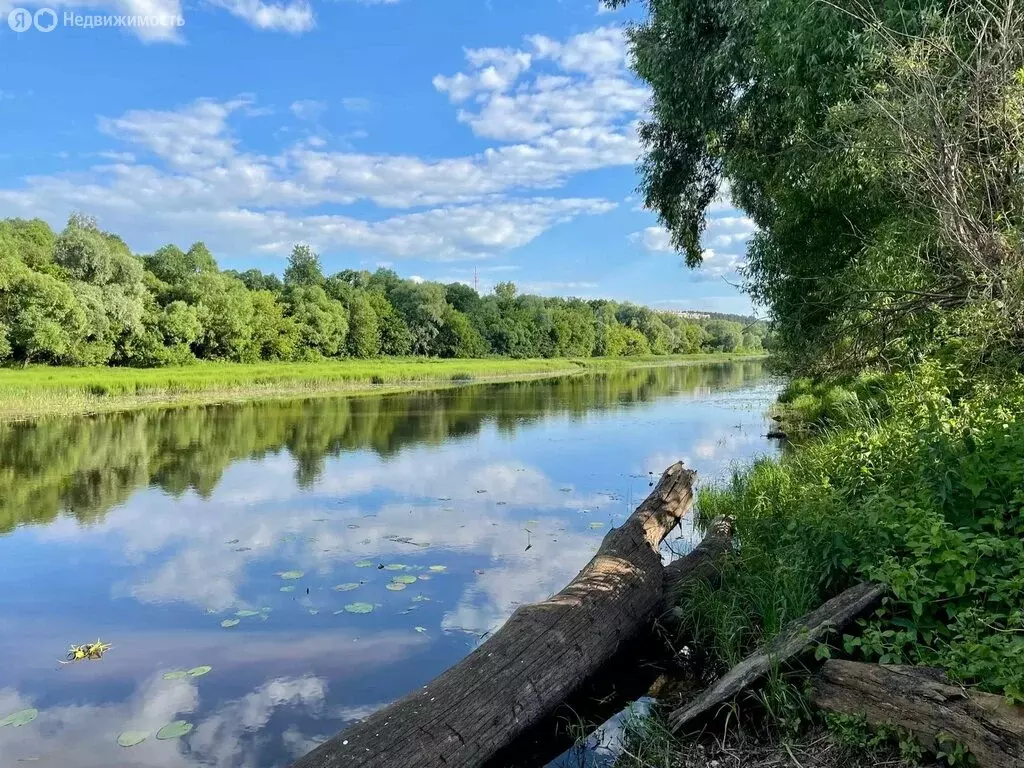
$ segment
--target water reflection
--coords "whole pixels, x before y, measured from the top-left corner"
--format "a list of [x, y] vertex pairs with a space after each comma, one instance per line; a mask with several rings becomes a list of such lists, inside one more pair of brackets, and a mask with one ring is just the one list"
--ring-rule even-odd
[[[34, 765], [277, 766], [353, 719], [417, 686], [465, 654], [522, 603], [541, 599], [559, 588], [589, 559], [604, 534], [648, 492], [649, 474], [682, 457], [706, 478], [771, 447], [763, 440], [763, 410], [775, 392], [756, 361], [723, 366], [687, 367], [403, 395], [184, 409], [0, 427], [0, 552], [0, 716], [33, 705], [41, 714], [30, 726], [0, 728], [0, 764], [35, 757]], [[179, 741], [149, 741], [127, 750], [115, 744], [121, 730], [155, 730], [175, 718], [195, 722], [195, 731]], [[101, 636], [115, 646], [101, 662], [56, 667], [68, 644]], [[205, 678], [165, 681], [162, 672], [205, 664], [215, 667]], [[344, 606], [357, 601], [375, 606], [370, 614], [347, 613]], [[402, 590], [387, 588], [396, 574], [417, 579]], [[224, 630], [219, 623], [240, 613], [240, 625]], [[285, 582], [279, 573], [300, 570], [303, 578]]]

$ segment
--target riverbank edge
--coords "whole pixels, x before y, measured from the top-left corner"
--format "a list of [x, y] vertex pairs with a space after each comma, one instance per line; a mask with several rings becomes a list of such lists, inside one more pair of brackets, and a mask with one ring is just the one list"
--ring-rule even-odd
[[764, 360], [767, 354], [714, 353], [707, 354], [629, 358], [582, 358], [513, 360], [495, 359], [446, 360], [419, 359], [339, 361], [299, 364], [275, 364], [201, 363], [184, 367], [155, 369], [34, 367], [27, 369], [0, 369], [0, 423], [155, 409], [330, 396], [360, 396], [447, 389], [476, 384], [504, 383], [635, 369]]

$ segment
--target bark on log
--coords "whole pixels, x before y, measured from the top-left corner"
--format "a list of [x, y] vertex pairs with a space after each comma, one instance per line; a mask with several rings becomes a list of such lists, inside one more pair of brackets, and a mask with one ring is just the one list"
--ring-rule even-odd
[[338, 734], [294, 764], [294, 768], [476, 768], [549, 714], [600, 669], [631, 636], [648, 626], [661, 604], [663, 572], [659, 544], [692, 506], [694, 474], [679, 462], [666, 470], [653, 492], [620, 527], [608, 533], [594, 558], [566, 588], [544, 602], [519, 608], [496, 634], [455, 666], [419, 690]]
[[809, 644], [821, 641], [831, 632], [840, 631], [857, 618], [878, 605], [884, 593], [883, 587], [869, 584], [859, 584], [830, 600], [803, 618], [795, 622], [765, 648], [750, 655], [730, 670], [712, 686], [686, 705], [669, 714], [669, 722], [673, 731], [677, 732], [685, 727], [695, 725], [714, 715], [722, 705], [728, 704], [740, 693], [762, 681], [772, 669], [803, 653]]
[[672, 562], [664, 569], [663, 590], [667, 610], [675, 605], [677, 596], [690, 584], [700, 581], [712, 581], [716, 580], [723, 557], [733, 549], [733, 519], [726, 517], [718, 517], [712, 521], [702, 542], [687, 555]]
[[908, 666], [883, 666], [846, 661], [832, 660], [824, 664], [814, 684], [812, 700], [819, 708], [838, 713], [865, 716], [871, 725], [893, 724], [910, 730], [923, 746], [934, 750], [939, 735], [944, 734], [968, 748], [981, 768], [1024, 768], [1024, 708], [1010, 704], [1001, 696], [968, 690], [948, 680], [941, 670]]

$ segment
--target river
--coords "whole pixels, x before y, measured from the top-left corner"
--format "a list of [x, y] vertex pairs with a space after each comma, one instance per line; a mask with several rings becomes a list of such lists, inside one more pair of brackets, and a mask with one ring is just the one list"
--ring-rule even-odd
[[[681, 458], [707, 482], [776, 449], [765, 439], [765, 410], [779, 389], [757, 360], [387, 395], [184, 408], [0, 426], [0, 719], [20, 711], [23, 724], [0, 727], [0, 765], [77, 768], [121, 766], [255, 768], [284, 765], [345, 725], [428, 681], [474, 648], [522, 603], [536, 601], [560, 589], [589, 560], [604, 534], [628, 515], [663, 469]], [[112, 644], [101, 659], [60, 665], [69, 647], [98, 640]], [[159, 729], [178, 720], [193, 727], [182, 737], [157, 739]], [[684, 551], [692, 538], [686, 525], [668, 544]]]

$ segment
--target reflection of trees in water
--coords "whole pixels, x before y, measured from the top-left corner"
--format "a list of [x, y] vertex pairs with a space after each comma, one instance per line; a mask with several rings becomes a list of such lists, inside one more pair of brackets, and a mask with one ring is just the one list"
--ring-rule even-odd
[[412, 444], [436, 444], [476, 433], [489, 422], [505, 433], [548, 416], [567, 414], [575, 418], [606, 407], [631, 407], [671, 393], [734, 388], [761, 377], [762, 362], [750, 361], [726, 364], [642, 369], [604, 374], [391, 395], [194, 407], [0, 426], [0, 532], [7, 532], [20, 524], [48, 522], [64, 511], [83, 523], [92, 522], [140, 488], [154, 486], [175, 495], [191, 490], [203, 496], [210, 495], [231, 462], [285, 450], [297, 461], [297, 483], [309, 487], [321, 476], [326, 458], [357, 449], [369, 449], [386, 457]]

